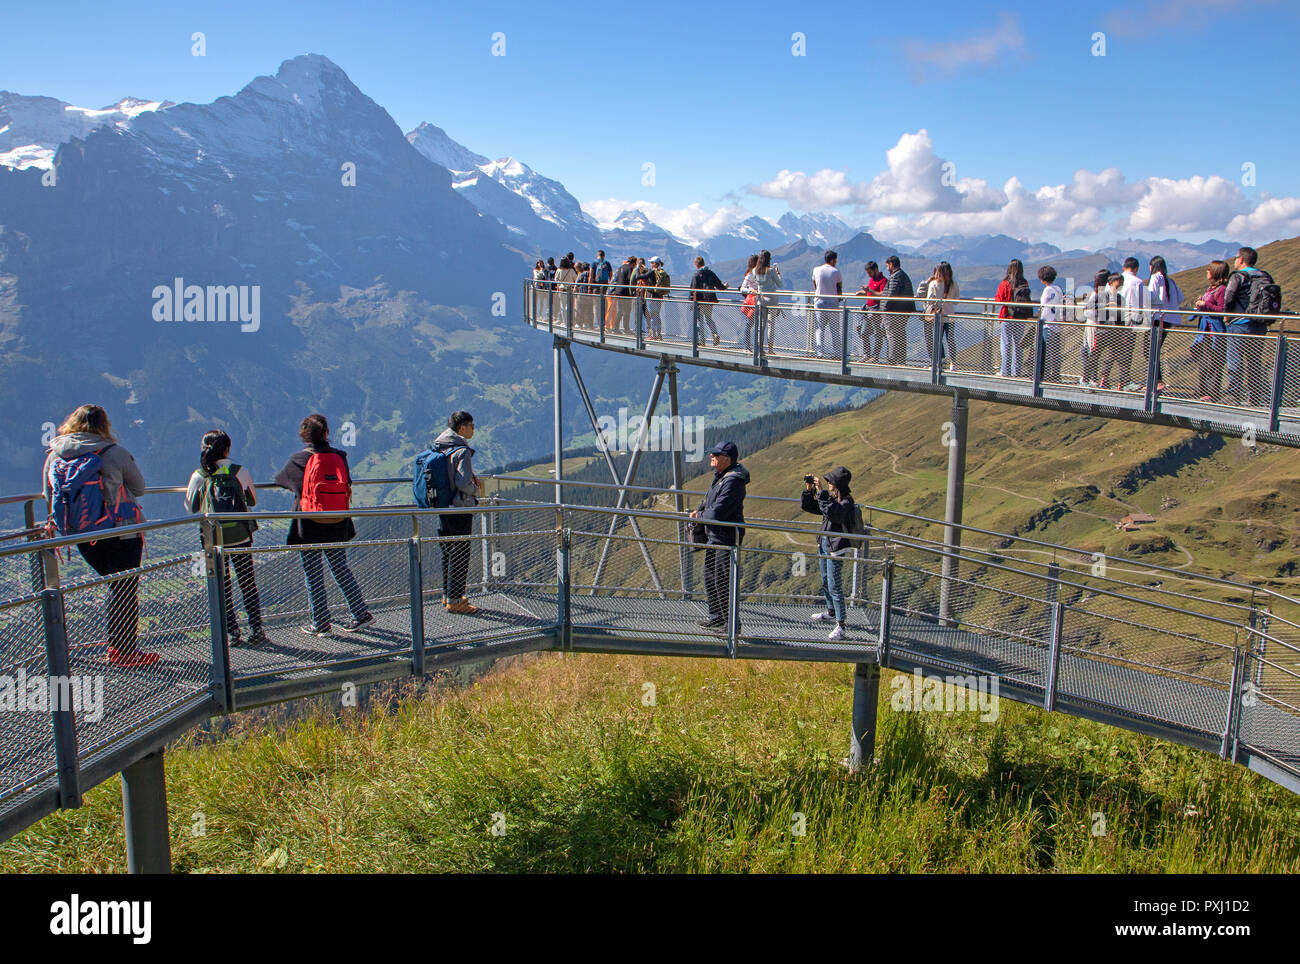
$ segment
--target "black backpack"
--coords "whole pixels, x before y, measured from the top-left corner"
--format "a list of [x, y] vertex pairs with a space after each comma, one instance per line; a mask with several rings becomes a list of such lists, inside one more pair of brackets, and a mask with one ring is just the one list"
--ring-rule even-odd
[[1011, 318], [1023, 320], [1032, 318], [1033, 314], [1032, 306], [1033, 302], [1030, 287], [1027, 282], [1023, 282], [1013, 290], [1012, 301], [1019, 303], [1024, 303], [1030, 307], [1014, 307], [1010, 309]]
[[[1251, 280], [1246, 313], [1254, 315], [1275, 315], [1281, 311], [1281, 288], [1266, 271], [1258, 270], [1257, 271], [1244, 273]], [[1266, 324], [1273, 324], [1275, 320], [1269, 320]]]

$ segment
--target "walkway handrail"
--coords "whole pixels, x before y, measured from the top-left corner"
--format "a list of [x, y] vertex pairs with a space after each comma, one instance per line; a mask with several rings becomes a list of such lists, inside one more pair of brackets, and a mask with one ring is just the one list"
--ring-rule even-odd
[[[629, 298], [645, 297], [654, 300], [693, 300], [696, 294], [714, 295], [734, 303], [737, 296], [742, 299], [749, 291], [734, 287], [723, 289], [696, 289], [683, 285], [652, 286], [646, 290], [634, 285], [618, 285], [614, 283], [541, 281], [531, 279], [526, 283], [538, 294], [554, 293]], [[815, 299], [827, 299], [856, 311], [887, 311], [885, 303], [913, 301], [919, 308], [918, 313], [923, 312], [928, 298], [924, 295], [886, 295], [882, 292], [863, 294], [845, 292], [838, 295], [820, 295], [809, 289], [783, 289], [757, 292], [765, 298], [798, 299], [795, 303], [781, 302], [781, 307], [813, 307], [799, 302], [809, 302]], [[1271, 325], [1291, 321], [1300, 322], [1300, 316], [1292, 312], [1261, 314], [1233, 311], [1212, 311], [1178, 307], [1154, 307], [1130, 308], [1115, 303], [1108, 309], [1141, 316], [1149, 320], [1143, 326], [1121, 325], [1114, 327], [1149, 327], [1151, 318], [1157, 315], [1175, 315], [1188, 318], [1209, 315], [1225, 319], [1263, 322]], [[970, 316], [994, 314], [1002, 307], [1041, 310], [1039, 302], [1004, 302], [987, 296], [962, 296], [942, 299], [944, 306], [963, 305], [975, 310], [954, 313]], [[1076, 285], [1073, 291], [1062, 289], [1067, 301], [1058, 307], [1072, 313], [1085, 311], [1084, 301], [1077, 297], [1084, 285]], [[670, 292], [667, 296], [647, 294], [649, 290]], [[615, 294], [616, 290], [632, 289], [632, 294]], [[1082, 321], [1082, 316], [1061, 322]]]

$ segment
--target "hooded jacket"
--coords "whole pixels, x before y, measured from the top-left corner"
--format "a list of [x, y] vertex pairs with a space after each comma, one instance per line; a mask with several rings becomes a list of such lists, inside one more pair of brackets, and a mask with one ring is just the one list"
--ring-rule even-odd
[[452, 501], [452, 507], [465, 507], [478, 505], [477, 490], [474, 480], [472, 461], [475, 451], [466, 439], [448, 427], [434, 440], [433, 447], [447, 455], [451, 468], [451, 482], [454, 493]]
[[855, 503], [843, 475], [832, 471], [825, 479], [842, 493], [838, 501], [825, 489], [810, 491], [805, 488], [801, 498], [802, 509], [812, 514], [819, 514], [824, 518], [820, 532], [827, 537], [830, 553], [838, 553], [862, 544], [843, 537], [832, 537], [836, 533], [850, 533], [854, 514]]
[[[73, 433], [56, 437], [50, 444], [50, 454], [65, 459], [70, 459], [99, 451], [102, 464], [101, 473], [104, 503], [107, 508], [116, 505], [120, 492], [123, 503], [138, 503], [137, 498], [145, 493], [145, 480], [133, 458], [126, 448], [99, 435], [91, 433]], [[51, 497], [48, 474], [43, 472], [42, 489], [48, 505]], [[141, 511], [140, 520], [144, 518]]]
[[[721, 472], [715, 472], [715, 477], [698, 510], [698, 519], [711, 520], [744, 524], [743, 504], [750, 475], [745, 467], [738, 462]], [[743, 541], [744, 529], [727, 526], [705, 526], [709, 545], [730, 546]]]

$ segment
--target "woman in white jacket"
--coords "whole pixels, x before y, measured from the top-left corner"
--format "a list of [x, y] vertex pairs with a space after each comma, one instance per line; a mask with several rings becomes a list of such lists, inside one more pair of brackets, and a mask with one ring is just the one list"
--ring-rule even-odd
[[953, 270], [949, 262], [942, 261], [935, 268], [929, 280], [925, 301], [925, 333], [928, 350], [933, 361], [935, 348], [932, 324], [935, 319], [941, 320], [942, 337], [947, 347], [945, 367], [950, 371], [954, 366], [957, 352], [951, 318], [952, 302], [960, 298], [960, 288], [953, 276]]
[[1152, 310], [1152, 324], [1156, 327], [1155, 342], [1157, 355], [1156, 388], [1158, 392], [1164, 390], [1160, 355], [1167, 327], [1178, 325], [1178, 316], [1169, 312], [1180, 307], [1184, 298], [1176, 283], [1169, 277], [1165, 259], [1157, 255], [1150, 259], [1149, 266], [1151, 274], [1148, 283], [1148, 289]]

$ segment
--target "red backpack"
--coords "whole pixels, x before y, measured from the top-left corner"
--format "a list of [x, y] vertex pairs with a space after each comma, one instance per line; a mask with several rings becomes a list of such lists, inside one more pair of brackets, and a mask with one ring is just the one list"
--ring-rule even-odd
[[[350, 506], [351, 484], [345, 462], [339, 454], [332, 452], [312, 453], [305, 467], [300, 505], [303, 512], [346, 512]], [[343, 521], [343, 515], [321, 517], [313, 522], [328, 523]]]

